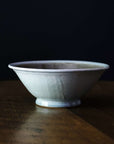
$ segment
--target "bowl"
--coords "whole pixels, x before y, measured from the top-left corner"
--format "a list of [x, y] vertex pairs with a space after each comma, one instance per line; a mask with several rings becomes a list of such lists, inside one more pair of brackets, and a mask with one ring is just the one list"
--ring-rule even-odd
[[27, 89], [35, 98], [36, 96], [36, 104], [40, 106], [49, 107], [68, 107], [77, 106], [81, 104], [81, 98], [98, 80], [104, 71], [109, 68], [109, 65], [107, 64], [96, 62], [83, 61], [63, 60], [45, 60], [43, 61], [29, 61], [17, 62], [9, 64], [8, 67], [14, 70], [14, 71]]

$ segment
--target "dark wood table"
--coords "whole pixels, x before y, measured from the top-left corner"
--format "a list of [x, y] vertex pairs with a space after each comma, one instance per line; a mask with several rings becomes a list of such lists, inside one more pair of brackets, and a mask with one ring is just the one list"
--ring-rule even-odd
[[39, 107], [35, 105], [35, 99], [25, 88], [20, 81], [1, 81], [0, 84], [0, 144], [114, 144], [114, 82], [108, 82], [104, 81], [98, 82], [94, 88], [87, 94], [83, 97], [82, 101], [82, 105], [72, 108], [68, 108], [50, 109]]

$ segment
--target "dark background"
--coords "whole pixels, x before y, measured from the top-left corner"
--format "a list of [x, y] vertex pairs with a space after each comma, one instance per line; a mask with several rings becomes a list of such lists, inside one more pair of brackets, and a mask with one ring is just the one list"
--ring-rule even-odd
[[110, 65], [110, 69], [105, 72], [101, 79], [106, 80], [114, 80], [114, 62], [114, 41], [113, 43], [114, 35], [114, 6], [111, 0], [82, 0], [66, 1], [68, 0], [54, 1], [40, 0], [34, 1], [16, 1], [15, 2], [7, 1], [0, 2], [0, 80], [16, 78], [16, 75], [12, 71], [7, 68], [8, 63], [17, 61], [30, 60], [50, 60], [54, 59], [79, 60], [85, 60], [101, 62], [107, 63]]

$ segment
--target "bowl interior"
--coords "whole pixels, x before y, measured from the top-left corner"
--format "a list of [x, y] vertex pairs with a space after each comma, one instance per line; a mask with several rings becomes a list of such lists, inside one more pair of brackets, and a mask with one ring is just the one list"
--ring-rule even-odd
[[23, 62], [15, 63], [12, 65], [18, 67], [22, 68], [37, 69], [91, 69], [102, 68], [106, 69], [104, 68], [108, 68], [108, 65], [106, 64], [93, 62], [79, 61], [30, 61], [26, 62]]

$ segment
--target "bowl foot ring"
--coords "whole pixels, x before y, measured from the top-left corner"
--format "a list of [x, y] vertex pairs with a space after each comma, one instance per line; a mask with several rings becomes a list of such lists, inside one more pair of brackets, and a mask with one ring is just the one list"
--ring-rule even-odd
[[76, 100], [71, 102], [63, 102], [53, 101], [45, 100], [37, 98], [35, 104], [36, 102], [36, 106], [37, 105], [44, 107], [56, 108], [65, 107], [72, 107], [79, 106], [81, 104], [81, 100], [79, 99]]

